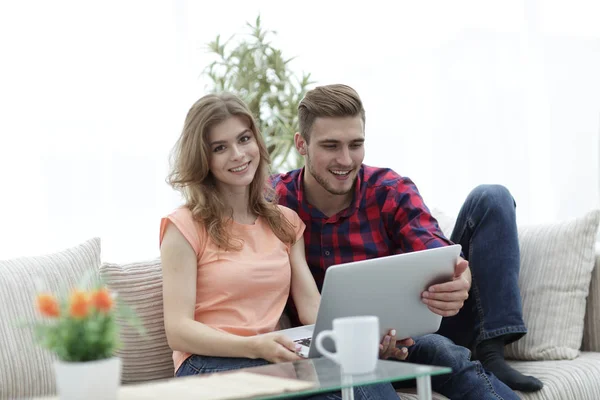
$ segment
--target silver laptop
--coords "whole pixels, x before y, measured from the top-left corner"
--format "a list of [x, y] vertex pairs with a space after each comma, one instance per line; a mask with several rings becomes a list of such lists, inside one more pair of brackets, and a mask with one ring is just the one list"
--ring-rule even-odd
[[[432, 284], [445, 282], [451, 280], [461, 249], [459, 244], [444, 247], [383, 257], [331, 266], [326, 271], [317, 318], [316, 324], [279, 331], [303, 346], [299, 354], [304, 357], [313, 358], [321, 356], [311, 339], [323, 330], [332, 329], [332, 320], [341, 317], [364, 315], [377, 315], [380, 322], [380, 333], [382, 338], [392, 329], [396, 329], [398, 339], [413, 337], [436, 332], [439, 328], [442, 317], [430, 311], [421, 300], [421, 293]], [[322, 343], [327, 350], [334, 351], [333, 341], [326, 340]]]

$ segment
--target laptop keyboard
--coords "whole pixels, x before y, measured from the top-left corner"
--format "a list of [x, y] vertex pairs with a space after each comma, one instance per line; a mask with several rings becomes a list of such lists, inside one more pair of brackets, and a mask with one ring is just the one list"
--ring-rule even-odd
[[293, 342], [303, 345], [303, 346], [310, 347], [311, 340], [312, 338], [308, 337], [310, 338], [305, 338], [296, 340]]

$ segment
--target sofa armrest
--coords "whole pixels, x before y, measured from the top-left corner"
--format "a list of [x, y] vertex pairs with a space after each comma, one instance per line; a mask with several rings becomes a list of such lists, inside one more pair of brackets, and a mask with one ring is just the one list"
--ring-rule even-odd
[[596, 250], [596, 257], [595, 266], [592, 275], [588, 297], [587, 301], [584, 332], [582, 344], [582, 351], [589, 351], [600, 352], [600, 245], [597, 245]]

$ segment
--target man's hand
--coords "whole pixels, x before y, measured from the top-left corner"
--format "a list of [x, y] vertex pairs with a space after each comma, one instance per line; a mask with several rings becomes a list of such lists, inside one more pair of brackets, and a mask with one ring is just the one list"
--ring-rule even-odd
[[379, 347], [380, 351], [380, 358], [382, 359], [395, 358], [399, 360], [404, 360], [408, 357], [408, 352], [407, 347], [413, 345], [414, 343], [413, 339], [409, 338], [399, 341], [397, 341], [396, 335], [396, 331], [393, 329], [388, 332], [388, 335], [385, 335]]
[[461, 258], [455, 267], [453, 279], [451, 281], [429, 287], [428, 290], [422, 293], [422, 300], [432, 312], [445, 317], [453, 316], [457, 314], [464, 305], [464, 301], [468, 298], [468, 294], [471, 284], [471, 276], [467, 261]]

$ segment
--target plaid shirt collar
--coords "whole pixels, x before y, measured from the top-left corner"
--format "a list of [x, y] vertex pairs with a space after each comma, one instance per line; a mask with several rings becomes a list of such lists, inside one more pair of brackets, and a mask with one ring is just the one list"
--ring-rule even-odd
[[346, 218], [353, 214], [358, 208], [360, 196], [362, 191], [364, 170], [362, 165], [361, 165], [353, 187], [353, 197], [349, 206], [335, 215], [328, 217], [318, 209], [307, 201], [304, 191], [304, 184], [303, 180], [306, 167], [302, 167], [296, 179], [297, 195], [299, 205], [313, 218], [327, 219], [331, 222], [335, 222], [341, 218]]

